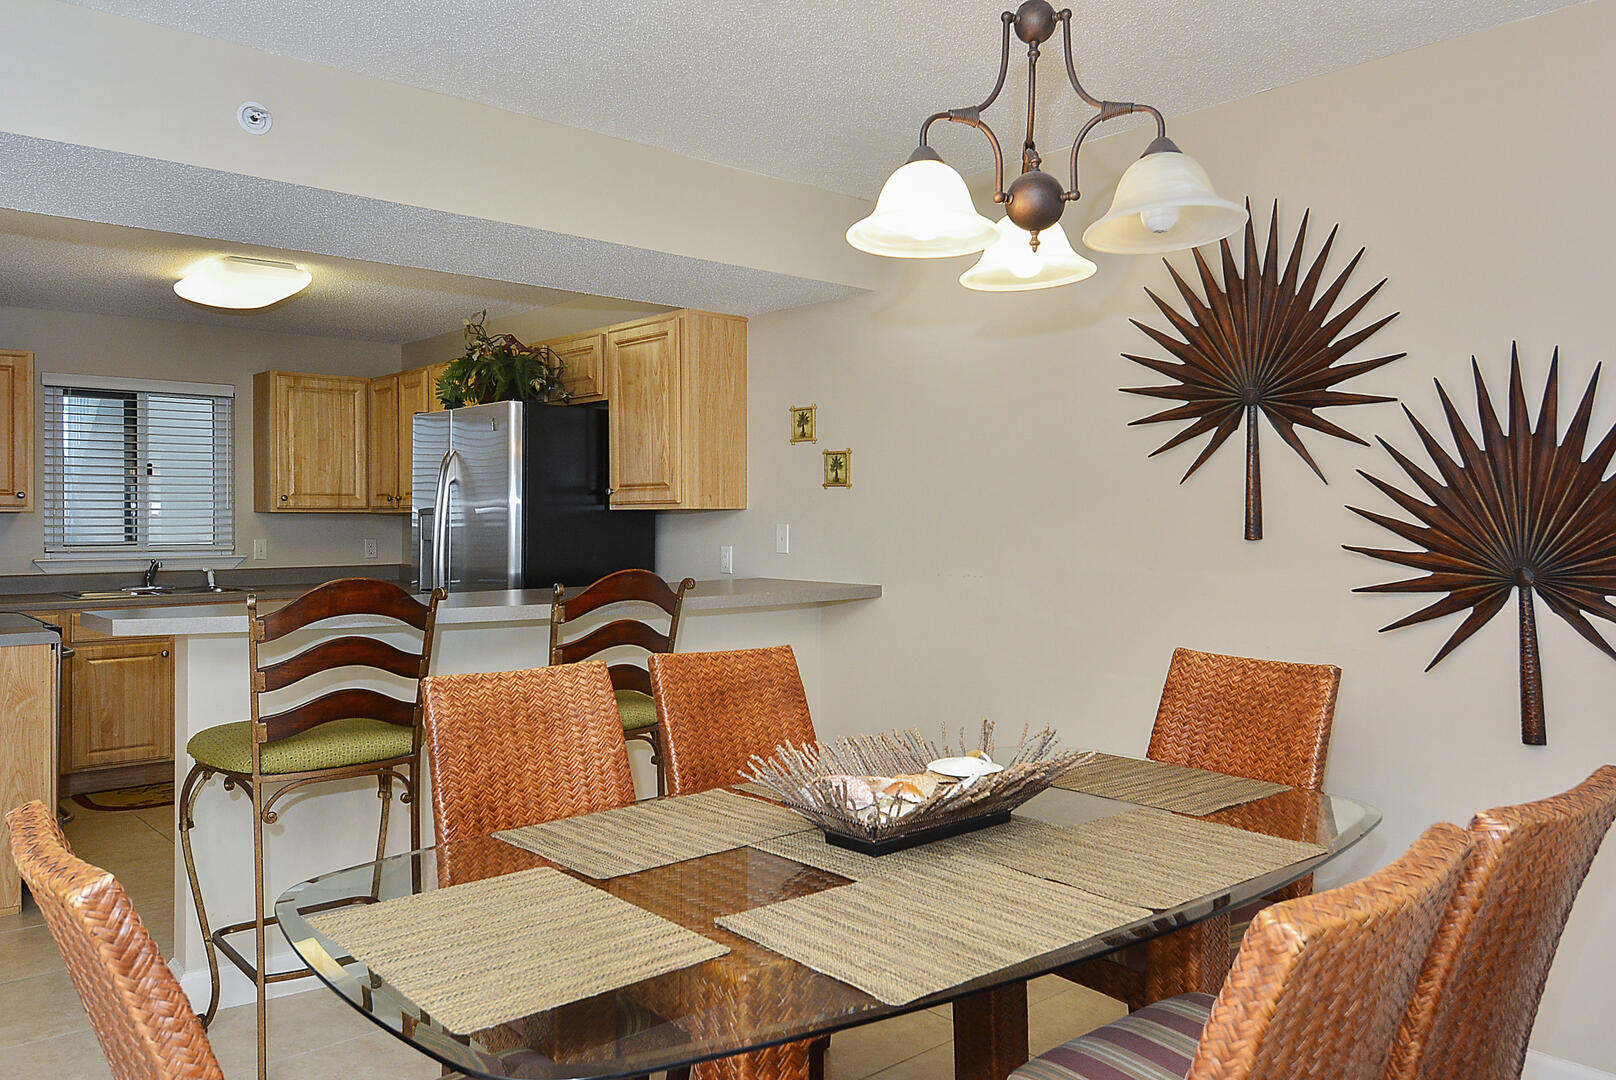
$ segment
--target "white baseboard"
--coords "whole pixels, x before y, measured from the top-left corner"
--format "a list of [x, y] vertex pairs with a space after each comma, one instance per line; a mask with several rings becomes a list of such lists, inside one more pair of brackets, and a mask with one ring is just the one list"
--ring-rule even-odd
[[1522, 1074], [1522, 1080], [1616, 1080], [1616, 1075], [1588, 1066], [1558, 1058], [1535, 1050], [1529, 1050]]

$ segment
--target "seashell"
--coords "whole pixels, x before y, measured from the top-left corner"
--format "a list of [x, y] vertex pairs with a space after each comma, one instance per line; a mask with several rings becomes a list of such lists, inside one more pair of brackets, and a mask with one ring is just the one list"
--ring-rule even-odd
[[1002, 771], [1003, 767], [989, 759], [973, 755], [967, 755], [962, 757], [943, 758], [929, 762], [927, 767], [929, 771], [962, 780], [970, 780]]
[[905, 777], [893, 778], [891, 783], [882, 789], [882, 794], [907, 803], [918, 803], [924, 801], [926, 796], [921, 788], [913, 779]]
[[855, 812], [872, 808], [875, 804], [875, 794], [867, 778], [843, 774], [831, 774], [821, 779], [835, 797]]
[[929, 799], [936, 791], [941, 777], [937, 774], [929, 772], [909, 774], [901, 774], [893, 779], [913, 785], [920, 793], [922, 799]]

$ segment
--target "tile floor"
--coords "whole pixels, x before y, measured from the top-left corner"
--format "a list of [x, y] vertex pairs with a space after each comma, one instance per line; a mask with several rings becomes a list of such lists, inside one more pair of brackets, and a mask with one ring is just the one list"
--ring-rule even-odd
[[[46, 1077], [64, 1080], [103, 1080], [111, 1075], [52, 941], [35, 908], [27, 905], [20, 915], [0, 920], [0, 1079]], [[373, 1026], [326, 993], [317, 989], [271, 1000], [269, 1058], [271, 1080], [425, 1080], [441, 1076], [439, 1067]], [[124, 884], [159, 945], [167, 950], [173, 937], [173, 807], [102, 814], [75, 806], [76, 818], [65, 831], [82, 858], [111, 870]], [[828, 1080], [946, 1080], [952, 1076], [952, 1027], [947, 1006], [849, 1030], [833, 1038], [827, 1060]], [[1119, 1016], [1126, 1010], [1111, 999], [1051, 976], [1032, 983], [1029, 995], [1030, 1045], [1034, 1054]], [[227, 1079], [253, 1077], [255, 1034], [251, 1006], [222, 1011], [208, 1034]]]

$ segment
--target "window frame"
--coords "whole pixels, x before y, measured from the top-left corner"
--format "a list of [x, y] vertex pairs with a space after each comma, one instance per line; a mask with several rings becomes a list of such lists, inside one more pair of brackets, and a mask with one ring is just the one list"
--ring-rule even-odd
[[[155, 557], [194, 560], [200, 565], [235, 555], [235, 471], [236, 385], [126, 378], [50, 372], [38, 376], [45, 390], [40, 461], [43, 559], [35, 562], [142, 561]], [[208, 400], [212, 405], [212, 542], [153, 544], [149, 488], [143, 467], [152, 433], [148, 397], [184, 397]], [[133, 454], [125, 468], [125, 532], [131, 539], [115, 543], [67, 543], [67, 454], [63, 397], [76, 393], [126, 399], [126, 429], [134, 434], [126, 454]], [[221, 405], [226, 413], [220, 423]]]

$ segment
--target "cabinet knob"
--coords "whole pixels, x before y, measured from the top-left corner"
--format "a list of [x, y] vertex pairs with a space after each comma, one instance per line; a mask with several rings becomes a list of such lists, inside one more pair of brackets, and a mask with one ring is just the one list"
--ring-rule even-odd
[[288, 496], [283, 493], [279, 498], [281, 502], [288, 502]]
[[22, 490], [15, 491], [15, 497], [18, 499], [26, 499], [26, 491]]
[[168, 658], [170, 654], [168, 649], [167, 651], [166, 649], [161, 651], [161, 658]]

